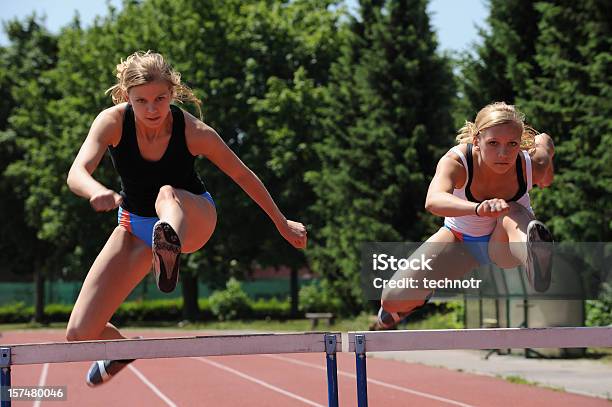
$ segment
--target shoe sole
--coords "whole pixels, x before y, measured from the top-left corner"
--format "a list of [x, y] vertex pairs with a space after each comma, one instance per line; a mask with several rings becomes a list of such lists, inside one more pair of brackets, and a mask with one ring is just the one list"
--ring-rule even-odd
[[543, 223], [538, 221], [531, 221], [528, 226], [527, 234], [528, 256], [526, 269], [529, 281], [534, 289], [538, 292], [543, 292], [547, 291], [551, 284], [552, 264], [552, 249], [549, 244], [553, 242], [552, 235]]
[[179, 238], [175, 231], [168, 223], [159, 221], [155, 225], [153, 231], [153, 266], [157, 285], [160, 290], [165, 293], [172, 292], [176, 287], [178, 281], [179, 269], [179, 259], [181, 251], [181, 247]]

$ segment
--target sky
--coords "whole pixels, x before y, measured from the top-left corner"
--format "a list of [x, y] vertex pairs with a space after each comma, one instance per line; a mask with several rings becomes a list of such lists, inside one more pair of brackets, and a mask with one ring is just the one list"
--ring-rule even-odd
[[[469, 51], [470, 45], [478, 40], [476, 25], [483, 27], [487, 16], [487, 8], [484, 0], [431, 0], [428, 8], [432, 21], [432, 25], [437, 33], [441, 51]], [[0, 11], [0, 20], [5, 21], [15, 17], [23, 18], [35, 11], [40, 15], [46, 15], [46, 26], [52, 32], [57, 33], [61, 27], [69, 23], [77, 10], [81, 18], [82, 23], [86, 26], [92, 23], [96, 15], [104, 15], [107, 11], [107, 2], [120, 9], [122, 0], [21, 0], [3, 1]], [[3, 29], [0, 35], [0, 45], [6, 45], [8, 41]], [[354, 7], [358, 0], [347, 0], [349, 7]]]

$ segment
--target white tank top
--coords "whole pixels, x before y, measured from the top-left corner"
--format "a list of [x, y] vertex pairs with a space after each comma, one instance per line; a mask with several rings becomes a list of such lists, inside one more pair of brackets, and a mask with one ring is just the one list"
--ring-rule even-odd
[[[445, 217], [444, 225], [460, 233], [475, 237], [488, 235], [492, 233], [496, 225], [497, 219], [489, 217], [482, 217], [475, 215], [468, 215], [457, 217]], [[529, 154], [525, 151], [521, 151], [525, 159], [526, 179], [527, 183], [525, 192], [516, 202], [522, 205], [533, 214], [530, 202], [529, 191], [533, 188], [532, 173], [532, 164]], [[466, 181], [461, 189], [453, 189], [453, 195], [467, 201], [466, 192], [466, 187], [470, 184], [469, 179], [468, 163], [464, 154], [456, 145], [450, 150], [459, 156], [462, 162], [466, 172]]]

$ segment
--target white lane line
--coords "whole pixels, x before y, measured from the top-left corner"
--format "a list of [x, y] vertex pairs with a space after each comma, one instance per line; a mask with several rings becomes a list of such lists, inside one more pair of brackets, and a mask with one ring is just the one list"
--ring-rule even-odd
[[[38, 387], [41, 387], [45, 385], [48, 374], [49, 367], [49, 363], [45, 363], [42, 369], [40, 379], [39, 377]], [[36, 400], [33, 405], [33, 407], [39, 407], [41, 403], [41, 400]]]
[[137, 369], [131, 364], [127, 367], [141, 380], [159, 397], [170, 407], [177, 407], [177, 405], [165, 395], [151, 382]]
[[[368, 378], [367, 381], [373, 384], [378, 385], [400, 391], [435, 400], [454, 405], [464, 407], [474, 407], [474, 406], [438, 396], [428, 393], [426, 393], [411, 389], [380, 381], [372, 378]], [[316, 364], [306, 362], [278, 355], [260, 355], [267, 357], [284, 361], [307, 367], [315, 368], [321, 370], [326, 370], [326, 367], [320, 366]], [[338, 374], [355, 379], [357, 375], [350, 373], [338, 370]]]
[[289, 397], [300, 401], [306, 404], [317, 407], [325, 407], [325, 406], [280, 388], [236, 370], [229, 367], [213, 361], [206, 359], [202, 357], [195, 357], [192, 359], [196, 359], [202, 362], [209, 364], [218, 368], [237, 375], [247, 380], [249, 380], [267, 388], [282, 394]]

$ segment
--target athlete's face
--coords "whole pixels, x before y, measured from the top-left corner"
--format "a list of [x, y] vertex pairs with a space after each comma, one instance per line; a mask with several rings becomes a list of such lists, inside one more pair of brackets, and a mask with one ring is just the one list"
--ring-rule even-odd
[[137, 121], [149, 128], [158, 128], [163, 124], [170, 110], [171, 92], [167, 82], [162, 81], [153, 82], [133, 87], [129, 89], [128, 94], [129, 100], [132, 105]]
[[496, 173], [501, 174], [505, 173], [514, 168], [517, 156], [519, 154], [522, 131], [521, 127], [517, 124], [513, 123], [505, 123], [487, 129], [481, 132], [474, 140], [474, 145], [478, 147], [479, 154], [483, 162]]

